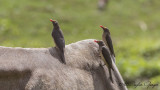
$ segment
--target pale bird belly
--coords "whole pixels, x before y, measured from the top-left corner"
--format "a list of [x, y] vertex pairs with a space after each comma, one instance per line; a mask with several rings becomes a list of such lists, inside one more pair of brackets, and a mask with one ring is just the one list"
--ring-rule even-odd
[[105, 35], [103, 35], [102, 39], [103, 39], [103, 41], [108, 48], [109, 48], [108, 45], [108, 44], [105, 38], [103, 38]]

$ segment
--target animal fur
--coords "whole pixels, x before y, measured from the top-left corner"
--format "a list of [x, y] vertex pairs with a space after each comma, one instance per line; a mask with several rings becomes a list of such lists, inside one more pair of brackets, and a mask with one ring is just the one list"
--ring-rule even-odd
[[113, 64], [114, 69], [113, 76], [114, 81], [116, 81], [113, 85], [109, 79], [109, 73], [107, 67], [101, 65], [100, 60], [101, 62], [98, 52], [98, 46], [92, 39], [86, 40], [85, 40], [70, 44], [71, 45], [66, 45], [65, 54], [66, 61], [67, 63], [66, 65], [61, 63], [57, 53], [54, 47], [50, 48], [22, 48], [0, 47], [0, 89], [3, 90], [126, 90], [128, 89], [124, 86], [119, 86], [119, 83], [124, 83], [124, 82], [115, 64]]

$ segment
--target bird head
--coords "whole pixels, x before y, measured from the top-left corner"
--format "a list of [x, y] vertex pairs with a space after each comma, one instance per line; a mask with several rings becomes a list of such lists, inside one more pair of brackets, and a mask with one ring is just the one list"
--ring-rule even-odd
[[94, 42], [95, 42], [100, 46], [104, 46], [104, 42], [101, 40], [97, 41], [99, 40], [94, 40]]
[[102, 31], [110, 33], [108, 28], [101, 25], [99, 26], [104, 30]]
[[58, 22], [55, 20], [50, 19], [50, 20], [52, 23], [54, 27], [58, 26]]

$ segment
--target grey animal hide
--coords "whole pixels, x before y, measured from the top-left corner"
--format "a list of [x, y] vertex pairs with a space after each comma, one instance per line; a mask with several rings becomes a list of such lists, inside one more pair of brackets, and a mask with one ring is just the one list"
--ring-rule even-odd
[[66, 65], [61, 63], [55, 48], [21, 48], [1, 47], [0, 45], [0, 90], [127, 90], [126, 86], [122, 85], [119, 85], [119, 83], [124, 83], [124, 82], [115, 64], [113, 64], [115, 70], [113, 74], [114, 84], [110, 81], [109, 76], [108, 68], [106, 66], [102, 66], [101, 63], [101, 59], [99, 56], [98, 51], [98, 47], [97, 43], [95, 43], [93, 39], [89, 39], [66, 45], [65, 51]]

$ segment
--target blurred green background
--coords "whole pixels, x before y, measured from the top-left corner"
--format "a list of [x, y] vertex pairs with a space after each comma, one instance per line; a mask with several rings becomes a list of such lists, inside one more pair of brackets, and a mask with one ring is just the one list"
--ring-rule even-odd
[[[52, 24], [48, 19], [55, 19], [58, 21], [65, 36], [66, 44], [69, 44], [80, 40], [89, 39], [101, 39], [102, 30], [98, 25], [103, 25], [109, 28], [111, 33], [115, 50], [117, 63], [116, 63], [126, 83], [136, 83], [141, 82], [150, 81], [154, 84], [158, 83], [159, 86], [154, 88], [149, 87], [148, 90], [160, 90], [160, 59], [160, 38], [159, 40], [160, 32], [160, 0], [110, 0], [104, 11], [99, 11], [97, 5], [98, 0], [0, 0], [0, 46], [17, 47], [33, 47], [31, 48], [52, 47], [54, 44], [51, 35], [52, 28], [53, 28]], [[141, 86], [136, 88], [132, 85], [128, 86], [129, 90], [141, 90], [146, 89], [146, 86]]]

